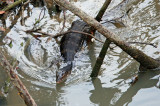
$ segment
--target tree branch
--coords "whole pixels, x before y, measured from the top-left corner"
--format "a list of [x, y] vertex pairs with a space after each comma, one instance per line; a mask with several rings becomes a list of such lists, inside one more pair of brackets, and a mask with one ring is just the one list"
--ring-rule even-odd
[[56, 34], [57, 35], [48, 34], [48, 33], [37, 30], [27, 30], [29, 31], [24, 31], [28, 33], [31, 32], [35, 32], [43, 34], [49, 36], [53, 38], [56, 38], [63, 35], [65, 36], [65, 34], [70, 33], [78, 33], [90, 36], [96, 40], [102, 43], [104, 43], [104, 42], [98, 39], [94, 36], [91, 34], [80, 31], [72, 30], [70, 30]]
[[154, 59], [146, 55], [146, 54], [132, 46], [128, 43], [125, 43], [127, 42], [121, 40], [118, 36], [111, 32], [105, 27], [97, 21], [92, 17], [87, 14], [78, 8], [77, 7], [66, 0], [54, 0], [56, 3], [65, 8], [69, 10], [75, 14], [76, 15], [80, 17], [80, 18], [91, 26], [92, 26], [99, 32], [107, 38], [112, 42], [113, 42], [118, 46], [124, 51], [132, 57], [142, 65], [142, 66], [147, 68], [148, 69], [155, 69], [160, 68], [160, 63]]
[[[97, 77], [99, 73], [101, 66], [103, 63], [103, 61], [107, 52], [108, 49], [111, 42], [107, 39], [106, 39], [104, 44], [103, 45], [103, 46], [100, 52], [98, 57], [97, 58], [94, 66], [91, 74], [90, 77]], [[106, 0], [99, 12], [95, 19], [99, 22], [100, 22], [102, 17], [103, 17], [103, 15], [111, 2], [111, 0]], [[95, 32], [95, 29], [94, 30]]]
[[28, 1], [26, 0], [19, 0], [15, 2], [7, 6], [7, 7], [1, 10], [6, 11], [7, 11], [11, 9], [12, 8], [13, 8], [18, 5], [22, 3], [23, 2]]
[[6, 70], [9, 75], [11, 79], [11, 80], [16, 88], [18, 90], [19, 94], [24, 101], [27, 106], [37, 106], [37, 105], [32, 97], [29, 93], [27, 89], [22, 82], [18, 76], [15, 72], [13, 68], [10, 64], [7, 59], [2, 52], [0, 52], [2, 56], [1, 61], [2, 61], [1, 64], [2, 65], [6, 68]]

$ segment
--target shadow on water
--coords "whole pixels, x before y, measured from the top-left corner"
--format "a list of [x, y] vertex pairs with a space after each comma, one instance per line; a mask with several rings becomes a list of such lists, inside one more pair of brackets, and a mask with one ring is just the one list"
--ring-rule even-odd
[[133, 85], [128, 88], [127, 91], [122, 94], [120, 98], [116, 103], [117, 106], [119, 106], [117, 105], [121, 106], [125, 104], [127, 105], [132, 102], [134, 96], [137, 95], [138, 92], [142, 89], [150, 88], [155, 87], [155, 84], [156, 86], [159, 80], [157, 79], [151, 79], [154, 77], [160, 73], [160, 72], [157, 72], [151, 71], [150, 70], [146, 72], [140, 72], [138, 76], [139, 77], [137, 82]]
[[[7, 106], [7, 98], [5, 97], [4, 96], [2, 93], [1, 89], [4, 85], [6, 78], [7, 80], [7, 75], [4, 75], [6, 74], [4, 69], [3, 71], [3, 69], [0, 64], [0, 72], [1, 70], [0, 75], [0, 106]], [[1, 52], [1, 47], [0, 50]], [[0, 58], [1, 58], [1, 57], [0, 56]]]
[[116, 92], [118, 92], [120, 91], [116, 88], [110, 88], [102, 87], [103, 84], [102, 84], [100, 79], [98, 78], [94, 78], [96, 79], [92, 79], [92, 83], [94, 87], [94, 90], [91, 90], [90, 93], [91, 93], [90, 100], [92, 103], [97, 104], [100, 106], [106, 106], [111, 103], [112, 98]]
[[[138, 75], [139, 73], [138, 77], [139, 77], [137, 82], [133, 85], [130, 85], [128, 82], [129, 87], [126, 92], [121, 92], [118, 87], [112, 87], [106, 88], [108, 87], [103, 87], [103, 84], [99, 78], [92, 79], [92, 83], [94, 87], [94, 90], [91, 90], [90, 93], [91, 93], [90, 97], [90, 101], [95, 104], [98, 104], [100, 106], [108, 106], [109, 104], [111, 105], [118, 106], [122, 106], [127, 105], [132, 102], [133, 99], [141, 89], [145, 89], [154, 87], [156, 86], [159, 90], [159, 85], [157, 85], [159, 81], [159, 79], [157, 78], [154, 79], [155, 76], [160, 74], [160, 71], [152, 71], [148, 70], [147, 72], [139, 72]], [[117, 101], [115, 95], [116, 93], [120, 93], [121, 95], [119, 99]]]
[[1, 97], [0, 95], [0, 106], [7, 106], [7, 101], [5, 97]]
[[[7, 106], [7, 98], [5, 97], [4, 96], [1, 92], [0, 90], [0, 106]], [[1, 78], [0, 80], [2, 81]], [[1, 72], [1, 74], [2, 74], [2, 73]], [[0, 82], [0, 84], [1, 84], [1, 83]], [[1, 87], [1, 86], [0, 85], [0, 87]]]

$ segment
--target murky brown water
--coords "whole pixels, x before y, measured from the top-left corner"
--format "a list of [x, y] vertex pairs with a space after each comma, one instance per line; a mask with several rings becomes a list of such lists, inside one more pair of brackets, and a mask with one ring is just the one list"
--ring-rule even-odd
[[[95, 56], [98, 56], [102, 46], [101, 42], [96, 42], [86, 47], [76, 55], [74, 66], [72, 73], [64, 84], [60, 86], [56, 86], [55, 81], [55, 73], [58, 69], [58, 65], [53, 65], [51, 68], [47, 69], [52, 60], [60, 61], [60, 65], [63, 65], [62, 59], [59, 52], [59, 44], [53, 38], [50, 42], [46, 43], [47, 37], [40, 38], [41, 42], [33, 38], [30, 34], [26, 34], [23, 30], [27, 30], [33, 28], [33, 24], [35, 23], [35, 19], [38, 19], [41, 11], [44, 7], [35, 7], [30, 3], [30, 8], [32, 8], [32, 12], [25, 22], [25, 27], [20, 24], [21, 17], [17, 17], [17, 18], [12, 15], [6, 19], [6, 27], [12, 26], [8, 31], [7, 36], [12, 39], [12, 48], [5, 44], [5, 47], [11, 55], [19, 61], [19, 66], [22, 70], [17, 72], [35, 100], [38, 106], [112, 106], [110, 105], [121, 106], [158, 106], [160, 102], [158, 99], [160, 94], [159, 71], [150, 71], [143, 73], [139, 73], [139, 81], [132, 86], [128, 84], [131, 79], [138, 71], [139, 64], [130, 58], [127, 54], [117, 47], [108, 51], [103, 63], [99, 77], [97, 79], [93, 80], [89, 77], [92, 70], [93, 63], [95, 62]], [[121, 20], [125, 25], [127, 27], [116, 28], [113, 24], [109, 23], [103, 24], [109, 29], [126, 41], [147, 42], [156, 43], [157, 48], [150, 46], [136, 44], [135, 46], [153, 58], [159, 58], [160, 54], [160, 19], [160, 0], [131, 0], [125, 5], [120, 6], [122, 7], [112, 9], [119, 1], [114, 0], [108, 10], [103, 18], [103, 22], [117, 18], [126, 15]], [[63, 14], [58, 15], [53, 13], [53, 17], [49, 17], [47, 10], [45, 12], [45, 18], [40, 22], [38, 26], [44, 25], [42, 31], [53, 34], [57, 33], [61, 30], [63, 23]], [[103, 3], [105, 0], [72, 0], [77, 6], [92, 16], [95, 17]], [[7, 98], [1, 98], [2, 95], [0, 91], [0, 106], [22, 106], [24, 105], [15, 88], [11, 86]], [[67, 11], [66, 16], [67, 18], [65, 31], [69, 26], [72, 21], [78, 19], [71, 12]], [[7, 78], [5, 71], [0, 67], [1, 72], [0, 77], [0, 88], [4, 87], [4, 82]], [[106, 39], [97, 32], [96, 37], [102, 40]], [[27, 12], [29, 9], [24, 10], [24, 17], [28, 16]], [[128, 9], [132, 8], [127, 15], [125, 14]], [[13, 26], [12, 19], [14, 19], [15, 25]], [[2, 26], [1, 21], [0, 24]]]

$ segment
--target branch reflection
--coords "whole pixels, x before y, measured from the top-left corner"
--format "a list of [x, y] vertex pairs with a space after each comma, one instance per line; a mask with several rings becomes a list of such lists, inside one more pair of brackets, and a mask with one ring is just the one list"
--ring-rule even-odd
[[[121, 88], [119, 87], [124, 86], [125, 88], [126, 84], [125, 82], [124, 85], [120, 84], [120, 83], [116, 86], [107, 88], [102, 86], [100, 79], [96, 78], [97, 79], [92, 79], [93, 87], [94, 85], [94, 90], [91, 90], [90, 101], [95, 104], [98, 104], [100, 106], [106, 106], [111, 105], [120, 106], [127, 105], [132, 102], [133, 102], [133, 98], [136, 97], [137, 94], [140, 90], [154, 87], [156, 86], [159, 80], [156, 78], [152, 78], [159, 74], [160, 71], [152, 71], [148, 70], [148, 71], [144, 73], [144, 72], [139, 73], [139, 78], [137, 82], [133, 85], [131, 86], [128, 83], [128, 86], [130, 86], [125, 92], [121, 91]], [[120, 95], [117, 95], [118, 94]]]
[[92, 93], [90, 97], [90, 101], [96, 104], [99, 104], [99, 106], [107, 106], [112, 103], [111, 102], [111, 101], [113, 97], [116, 92], [119, 92], [119, 90], [115, 88], [108, 88], [102, 87], [102, 84], [100, 79], [98, 78], [94, 79], [92, 79], [93, 87], [94, 85], [94, 90], [89, 91]]

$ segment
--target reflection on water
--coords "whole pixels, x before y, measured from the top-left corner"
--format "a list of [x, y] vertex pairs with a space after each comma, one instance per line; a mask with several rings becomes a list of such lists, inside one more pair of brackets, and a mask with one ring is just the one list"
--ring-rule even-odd
[[[128, 88], [126, 92], [123, 93], [118, 101], [116, 102], [117, 106], [120, 105], [120, 106], [125, 104], [129, 104], [136, 98], [132, 98], [142, 89], [151, 88], [156, 86], [158, 82], [158, 79], [157, 78], [155, 79], [151, 79], [158, 74], [159, 74], [159, 72], [155, 72], [149, 71], [145, 73], [141, 72], [143, 73], [139, 73], [139, 78], [136, 84], [135, 84], [129, 88]], [[141, 95], [141, 96], [137, 98], [135, 99], [145, 98], [145, 96]], [[145, 102], [149, 102], [147, 101], [142, 101], [141, 103]], [[131, 104], [137, 104], [135, 103], [137, 102], [133, 103]], [[156, 76], [158, 77], [160, 76]]]
[[7, 105], [6, 98], [0, 96], [0, 106], [2, 106]]
[[[130, 78], [137, 74], [140, 65], [118, 47], [109, 50], [105, 58], [98, 78], [92, 80], [89, 78], [95, 59], [98, 55], [103, 44], [96, 42], [83, 48], [83, 50], [77, 53], [74, 62], [74, 66], [71, 74], [68, 78], [66, 82], [60, 85], [56, 86], [55, 81], [55, 74], [59, 67], [56, 63], [49, 67], [52, 61], [59, 62], [60, 66], [63, 65], [63, 60], [60, 55], [59, 50], [59, 37], [57, 40], [53, 39], [49, 42], [46, 43], [47, 37], [40, 38], [40, 42], [30, 35], [25, 33], [24, 31], [32, 28], [42, 9], [42, 7], [35, 7], [31, 4], [28, 6], [33, 9], [31, 11], [28, 7], [24, 12], [24, 17], [27, 17], [25, 21], [25, 26], [22, 26], [20, 20], [21, 20], [20, 15], [12, 16], [14, 20], [12, 25], [10, 18], [6, 18], [6, 26], [10, 28], [7, 31], [7, 37], [12, 39], [4, 38], [8, 42], [12, 42], [12, 47], [10, 47], [6, 44], [5, 46], [10, 54], [19, 61], [19, 65], [20, 69], [18, 73], [24, 83], [35, 100], [38, 106], [80, 106], [78, 105], [87, 106], [108, 106], [112, 105], [121, 106], [126, 105], [133, 106], [138, 105], [142, 106], [153, 105], [159, 105], [159, 100], [157, 100], [160, 86], [159, 77], [159, 71], [150, 71], [142, 73], [139, 73], [139, 80], [133, 85], [128, 84]], [[139, 45], [141, 44], [132, 45], [143, 51], [150, 56], [154, 58], [159, 58], [160, 50], [160, 25], [159, 21], [160, 15], [160, 2], [157, 0], [127, 0], [127, 3], [122, 4], [118, 7], [113, 7], [121, 1], [113, 0], [113, 1], [108, 10], [103, 18], [104, 24], [107, 28], [115, 33], [126, 41], [147, 42], [155, 43], [158, 48], [147, 45]], [[43, 25], [42, 31], [52, 34], [59, 33], [63, 25], [63, 14], [61, 13], [57, 14], [53, 13], [53, 17], [51, 18], [45, 9], [45, 17], [39, 24], [39, 26]], [[98, 11], [105, 0], [71, 0], [71, 2], [92, 16], [95, 17]], [[20, 98], [15, 89], [11, 86], [8, 98], [0, 97], [0, 104], [9, 106], [15, 104], [15, 106], [20, 105], [20, 106], [24, 105], [23, 101]], [[66, 15], [66, 26], [65, 30], [70, 27], [70, 23], [74, 20], [79, 19], [67, 10]], [[123, 22], [126, 27], [117, 28], [111, 23], [105, 21], [113, 20], [114, 19]], [[4, 75], [7, 75], [1, 72], [0, 77], [0, 86], [2, 89], [3, 83], [6, 79]], [[102, 40], [106, 39], [97, 32], [96, 37]], [[129, 9], [131, 10], [126, 15], [126, 12]], [[113, 47], [116, 45], [112, 44], [109, 46]], [[21, 12], [17, 10], [17, 15]], [[1, 21], [0, 25], [3, 26]], [[123, 18], [118, 19], [119, 17]], [[28, 13], [32, 12], [32, 14]]]
[[[4, 82], [2, 81], [6, 80], [6, 76], [4, 70], [0, 67], [1, 72], [2, 71], [0, 75], [0, 88], [2, 88], [4, 84]], [[0, 92], [0, 106], [8, 105], [7, 104], [7, 100], [3, 95], [1, 91]], [[1, 50], [1, 49], [0, 48], [0, 50]]]
[[99, 105], [100, 106], [107, 106], [110, 102], [112, 99], [115, 93], [116, 94], [118, 91], [119, 93], [119, 90], [115, 88], [108, 88], [102, 87], [102, 83], [101, 83], [100, 79], [96, 78], [97, 79], [93, 79], [92, 81], [94, 88], [94, 90], [89, 91], [91, 92], [90, 101], [94, 103]]
[[[150, 98], [148, 96], [152, 96], [154, 98], [152, 93], [152, 90], [149, 90], [152, 89], [157, 89], [156, 92], [159, 93], [159, 88], [157, 88], [158, 79], [152, 77], [159, 77], [159, 75], [157, 76], [155, 75], [159, 74], [159, 72], [155, 72], [150, 71], [143, 73], [139, 73], [139, 79], [137, 83], [133, 85], [129, 88], [123, 93], [119, 95], [118, 95], [121, 91], [116, 87], [107, 88], [102, 86], [103, 85], [100, 80], [100, 79], [97, 78], [92, 80], [92, 82], [94, 86], [94, 90], [89, 91], [92, 93], [90, 97], [91, 102], [96, 103], [94, 104], [99, 104], [99, 106], [105, 106], [113, 104], [117, 106], [130, 105], [130, 104], [134, 106], [136, 105], [140, 105], [144, 104], [143, 101], [146, 104], [150, 104], [150, 102], [152, 103], [152, 99], [148, 101], [144, 101]], [[142, 99], [142, 95], [139, 94], [137, 97], [135, 97], [140, 90], [143, 90], [141, 89], [145, 90], [145, 93], [149, 93], [151, 95], [144, 96]], [[158, 105], [155, 103], [159, 103], [156, 101], [154, 102], [157, 102], [152, 104], [153, 106], [153, 104]], [[159, 96], [154, 93], [155, 96], [158, 97], [160, 97]], [[140, 103], [141, 104], [136, 103], [138, 100]], [[146, 92], [148, 91], [151, 91], [151, 92]], [[116, 99], [119, 98], [118, 100]]]

